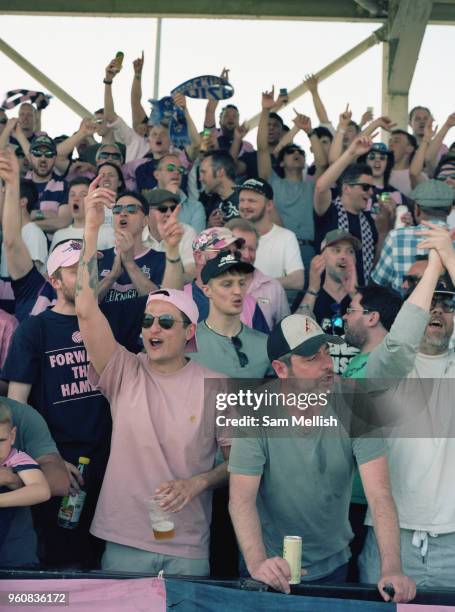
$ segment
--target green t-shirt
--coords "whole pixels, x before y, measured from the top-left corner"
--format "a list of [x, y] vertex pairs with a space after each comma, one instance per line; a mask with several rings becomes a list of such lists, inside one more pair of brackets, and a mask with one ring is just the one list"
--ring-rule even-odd
[[[382, 439], [366, 438], [350, 438], [343, 427], [340, 426], [328, 432], [321, 427], [316, 427], [311, 435], [287, 437], [272, 437], [263, 430], [257, 429], [257, 437], [234, 438], [229, 463], [229, 473], [261, 476], [257, 502], [264, 543], [268, 556], [282, 556], [284, 535], [298, 535], [303, 538], [302, 565], [309, 571], [306, 580], [312, 580], [328, 575], [350, 558], [349, 543], [353, 536], [348, 517], [353, 475], [356, 463], [363, 464], [385, 454]], [[324, 411], [324, 416], [338, 415], [341, 411], [328, 406]], [[338, 394], [335, 400], [337, 407], [342, 400]]]
[[206, 323], [203, 321], [198, 324], [196, 334], [198, 352], [187, 354], [191, 359], [215, 372], [219, 372], [231, 378], [241, 378], [262, 379], [270, 370], [270, 364], [267, 354], [267, 335], [244, 325], [237, 337], [241, 342], [242, 346], [237, 350], [247, 356], [248, 363], [241, 368], [240, 360], [231, 338], [218, 334], [207, 327]]

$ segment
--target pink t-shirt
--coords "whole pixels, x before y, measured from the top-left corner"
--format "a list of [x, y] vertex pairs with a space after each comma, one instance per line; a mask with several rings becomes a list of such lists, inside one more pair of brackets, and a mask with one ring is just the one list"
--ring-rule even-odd
[[[191, 361], [178, 371], [170, 374], [161, 374], [150, 368], [145, 353], [135, 355], [119, 345], [99, 378], [91, 365], [89, 371], [89, 381], [100, 389], [110, 402], [113, 424], [111, 451], [91, 531], [96, 536], [105, 540], [149, 551], [186, 558], [208, 558], [209, 533], [212, 493], [207, 490], [193, 500], [181, 511], [173, 515], [175, 520], [175, 537], [169, 540], [156, 541], [153, 537], [146, 501], [163, 481], [183, 479], [214, 469], [217, 446], [230, 445], [230, 440], [222, 437], [215, 424], [215, 402], [204, 399], [204, 378], [222, 379], [226, 378]], [[224, 380], [219, 380], [220, 392], [224, 387]]]
[[38, 463], [27, 454], [14, 448], [12, 448], [6, 459], [0, 462], [1, 466], [13, 469], [16, 472], [29, 469], [39, 469]]

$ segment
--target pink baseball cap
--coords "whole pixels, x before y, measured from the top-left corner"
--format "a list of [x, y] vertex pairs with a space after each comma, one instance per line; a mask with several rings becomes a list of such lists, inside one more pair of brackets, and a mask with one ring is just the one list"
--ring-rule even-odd
[[58, 268], [62, 267], [69, 267], [79, 262], [83, 243], [75, 240], [68, 240], [56, 246], [51, 253], [47, 261], [47, 271], [49, 277], [53, 275]]
[[[160, 289], [149, 293], [146, 306], [155, 301], [163, 301], [172, 304], [188, 317], [193, 324], [198, 325], [199, 311], [197, 306], [191, 295], [190, 295], [183, 291], [175, 289]], [[185, 352], [197, 352], [197, 347], [196, 338], [195, 336], [190, 340], [188, 341]]]

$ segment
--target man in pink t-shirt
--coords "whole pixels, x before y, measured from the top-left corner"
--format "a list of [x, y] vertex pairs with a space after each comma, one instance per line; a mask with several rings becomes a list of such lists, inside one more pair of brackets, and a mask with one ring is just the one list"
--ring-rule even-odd
[[[186, 358], [185, 351], [197, 350], [194, 337], [199, 312], [191, 296], [177, 290], [158, 290], [149, 295], [145, 311], [142, 332], [145, 351], [138, 355], [129, 352], [116, 342], [108, 323], [97, 304], [97, 256], [96, 247], [99, 228], [104, 221], [104, 206], [111, 206], [115, 199], [114, 191], [98, 187], [95, 180], [85, 201], [86, 217], [84, 244], [79, 267], [76, 294], [76, 310], [82, 335], [91, 359], [89, 378], [103, 393], [110, 402], [113, 424], [111, 452], [91, 531], [94, 535], [107, 541], [102, 567], [107, 570], [159, 572], [162, 568], [168, 574], [209, 575], [209, 531], [211, 516], [211, 490], [227, 481], [227, 462], [215, 466], [215, 454], [219, 445], [226, 461], [229, 454], [230, 441], [222, 437], [215, 422], [215, 403], [204, 398], [204, 380], [224, 378]], [[169, 512], [174, 526], [174, 538], [155, 540], [151, 527], [148, 508], [150, 499], [160, 493], [162, 510]], [[174, 214], [166, 225], [167, 259], [179, 266], [178, 249], [178, 223]], [[214, 388], [225, 386], [223, 381], [215, 382]]]

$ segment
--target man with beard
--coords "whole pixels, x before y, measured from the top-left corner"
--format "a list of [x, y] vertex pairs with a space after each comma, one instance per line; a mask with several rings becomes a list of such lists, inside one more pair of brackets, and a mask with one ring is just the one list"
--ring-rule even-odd
[[[315, 319], [326, 333], [332, 333], [342, 336], [344, 332], [343, 317], [350, 302], [356, 293], [357, 279], [355, 260], [355, 251], [361, 249], [361, 244], [358, 239], [342, 229], [336, 229], [327, 233], [321, 245], [321, 254], [314, 257], [310, 265], [309, 286], [298, 309], [304, 313], [308, 309], [313, 312]], [[354, 347], [345, 343], [341, 345], [332, 345], [329, 352], [334, 360], [334, 371], [339, 374], [344, 372], [350, 361], [357, 351]], [[325, 272], [325, 278], [321, 288], [322, 277]]]
[[36, 222], [41, 229], [51, 234], [57, 230], [67, 226], [71, 221], [71, 214], [68, 204], [68, 189], [66, 181], [54, 173], [57, 151], [54, 141], [47, 135], [34, 137], [30, 145], [31, 176], [25, 178], [31, 178], [38, 190], [39, 198], [36, 208], [31, 214], [31, 220]]
[[109, 453], [111, 425], [108, 403], [99, 391], [93, 389], [87, 379], [89, 360], [79, 329], [74, 304], [77, 267], [81, 250], [81, 242], [69, 241], [56, 247], [47, 260], [47, 270], [50, 282], [57, 295], [57, 301], [53, 307], [22, 322], [17, 329], [1, 376], [9, 382], [8, 397], [23, 403], [30, 403], [44, 417], [60, 452], [72, 474], [73, 487], [77, 487], [77, 466], [79, 456], [90, 457], [90, 477], [86, 483], [87, 496], [78, 529], [73, 531], [59, 527], [56, 521], [61, 498], [54, 498], [36, 508], [37, 530], [40, 543], [40, 561], [46, 567], [66, 567], [97, 568], [102, 552], [101, 542], [89, 535], [88, 530], [93, 516]]
[[274, 194], [272, 187], [268, 182], [260, 178], [250, 178], [240, 186], [239, 197], [239, 209], [241, 218], [248, 220], [256, 227], [260, 236], [255, 265], [261, 272], [278, 280], [285, 290], [298, 290], [302, 288], [304, 283], [304, 270], [299, 245], [295, 234], [290, 230], [274, 224], [271, 217], [274, 206], [273, 200]]
[[[425, 238], [418, 246], [430, 249], [428, 263], [422, 273], [419, 269], [425, 266], [423, 260], [415, 264], [405, 282], [413, 284], [413, 278], [423, 274], [419, 284], [431, 282], [427, 287], [432, 297], [428, 315], [408, 312], [409, 300], [405, 303], [388, 335], [374, 330], [373, 319], [380, 314], [366, 307], [361, 289], [358, 307], [353, 299], [352, 311], [346, 315], [347, 337], [361, 348], [366, 362], [362, 372], [360, 367], [353, 375], [363, 377], [384, 376], [384, 366], [390, 371], [386, 376], [396, 377], [396, 370], [405, 360], [411, 363], [410, 374], [398, 386], [402, 396], [411, 397], [417, 383], [411, 383], [408, 379], [433, 379], [433, 391], [426, 400], [423, 386], [419, 391], [424, 402], [424, 413], [428, 420], [421, 437], [403, 437], [403, 430], [397, 427], [387, 439], [387, 452], [390, 469], [392, 489], [399, 516], [403, 570], [413, 577], [420, 587], [446, 587], [451, 585], [454, 570], [455, 522], [451, 468], [455, 459], [455, 445], [450, 433], [451, 413], [453, 402], [453, 388], [442, 380], [455, 378], [455, 355], [448, 345], [453, 332], [455, 257], [448, 231], [434, 224], [426, 224], [427, 228], [420, 230], [419, 235]], [[361, 582], [371, 582], [378, 573], [378, 559], [375, 539], [370, 526], [359, 564]], [[422, 416], [419, 406], [411, 403], [413, 426]], [[416, 334], [415, 325], [426, 323], [423, 334]], [[442, 265], [446, 268], [451, 280], [441, 279]], [[414, 350], [410, 345], [411, 338], [420, 340], [420, 346]], [[393, 346], [394, 363], [385, 366], [390, 359], [390, 350]], [[366, 525], [371, 525], [371, 517], [367, 515]], [[434, 432], [431, 438], [428, 434], [429, 430]]]
[[182, 189], [182, 179], [185, 173], [185, 169], [180, 160], [179, 156], [173, 153], [164, 155], [159, 161], [156, 170], [153, 172], [157, 182], [157, 187], [162, 190], [170, 191], [178, 196], [180, 205], [180, 209], [178, 217], [180, 222], [191, 226], [197, 234], [205, 229], [206, 223], [205, 213], [203, 205], [197, 200], [190, 199]]
[[221, 150], [206, 153], [200, 164], [200, 179], [206, 193], [212, 196], [211, 201], [206, 205], [207, 227], [217, 227], [222, 226], [225, 222], [230, 220], [239, 216], [239, 196], [235, 182], [236, 172], [235, 163], [229, 152]]

